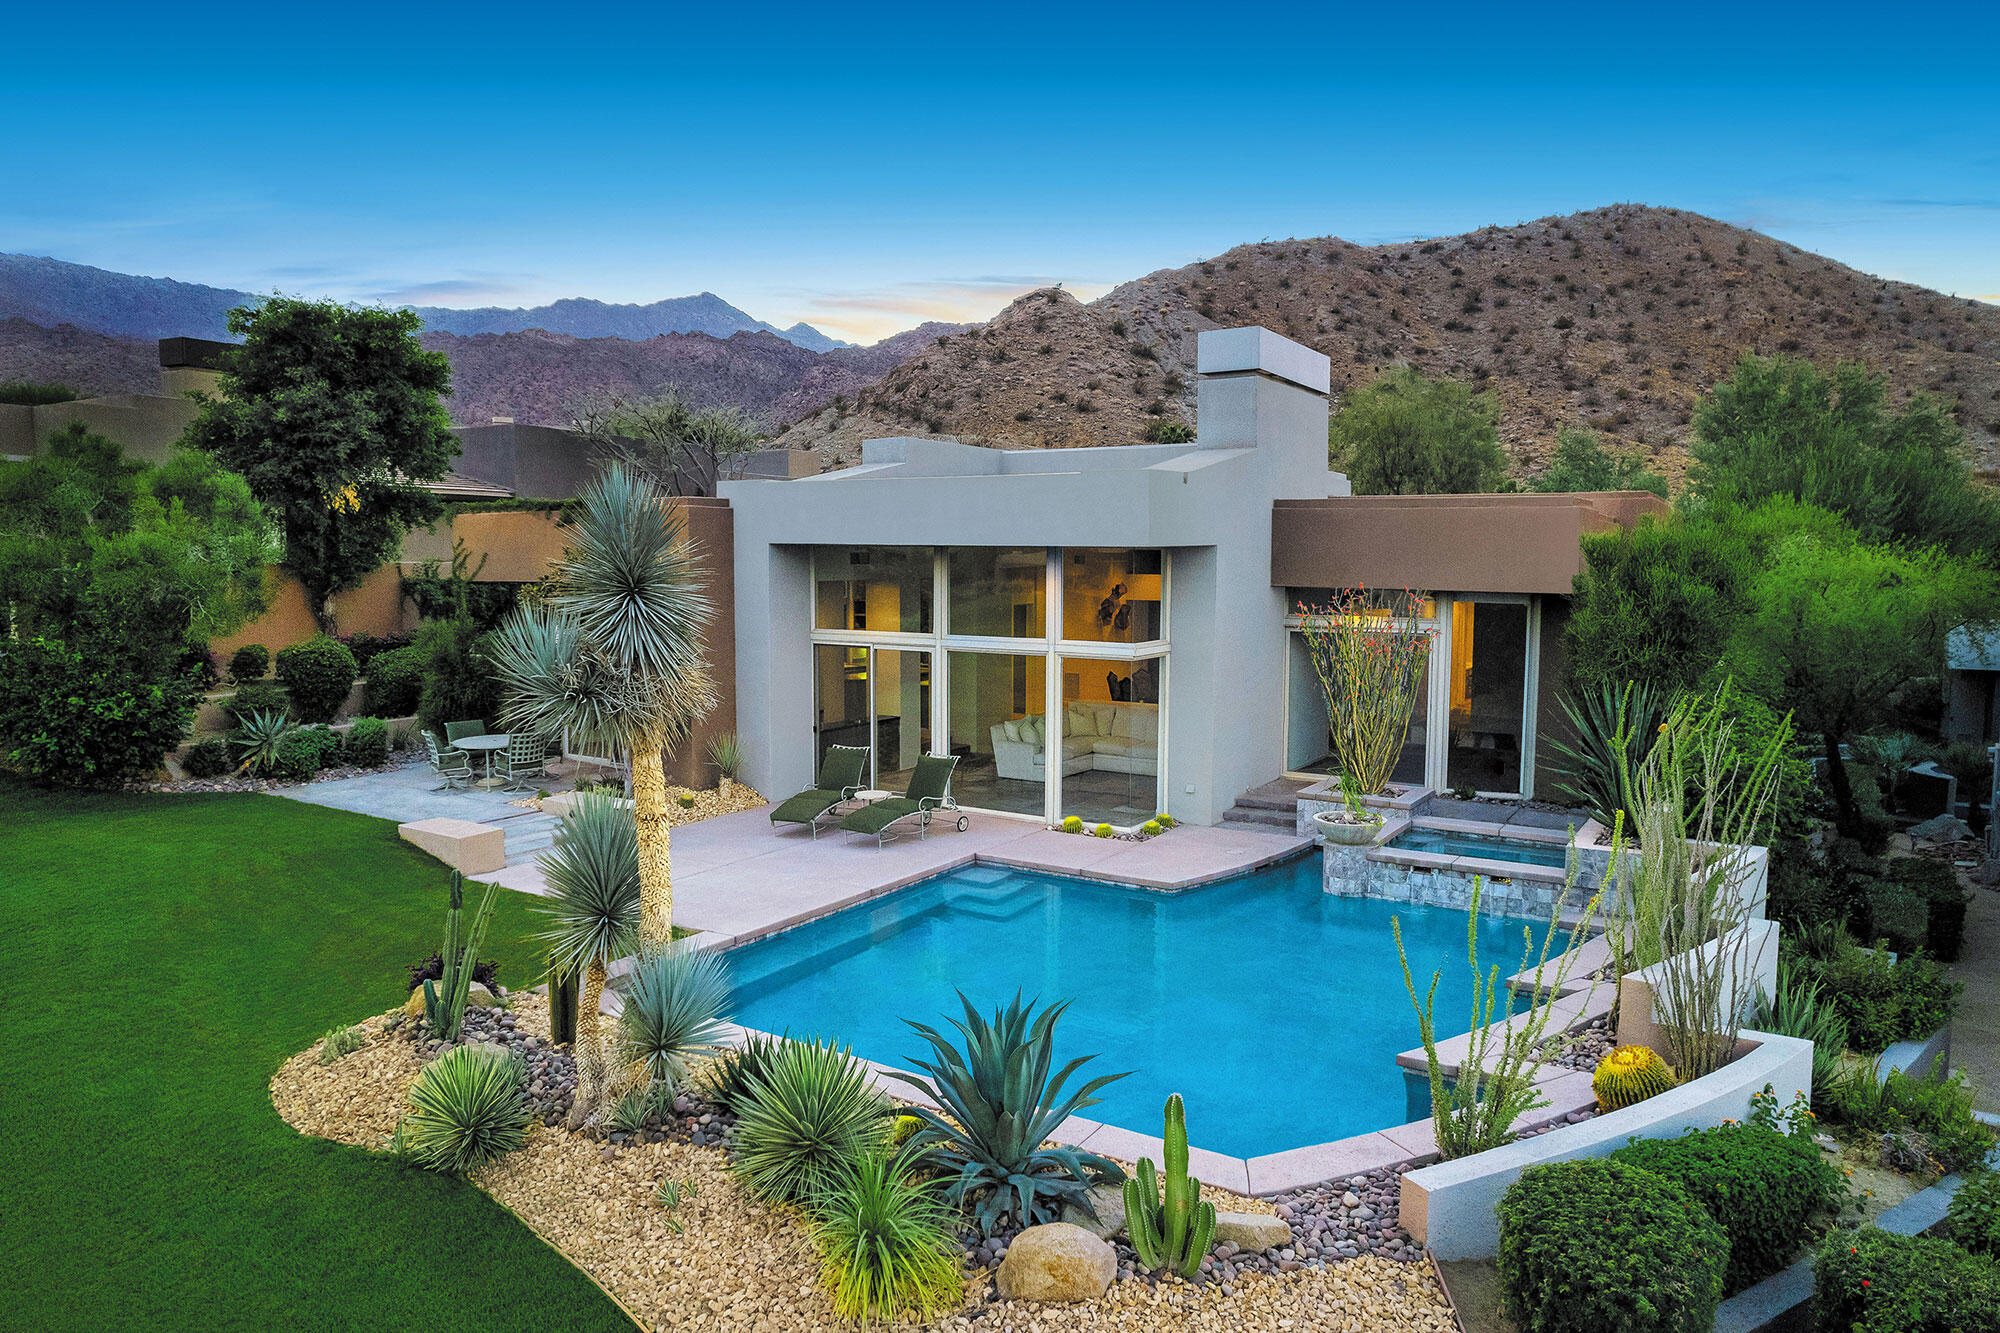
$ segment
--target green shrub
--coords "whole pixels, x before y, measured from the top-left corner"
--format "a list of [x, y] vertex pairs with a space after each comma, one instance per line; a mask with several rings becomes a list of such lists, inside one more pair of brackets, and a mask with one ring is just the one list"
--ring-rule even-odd
[[366, 1044], [367, 1037], [366, 1030], [359, 1026], [336, 1026], [328, 1031], [322, 1040], [318, 1062], [322, 1065], [330, 1065]]
[[1991, 1259], [1971, 1254], [1946, 1240], [1924, 1236], [1900, 1236], [1871, 1227], [1854, 1233], [1834, 1232], [1822, 1242], [1814, 1261], [1814, 1288], [1817, 1328], [1822, 1333], [1963, 1333], [2000, 1328], [2000, 1267]]
[[1738, 1124], [1690, 1133], [1678, 1139], [1640, 1140], [1614, 1152], [1611, 1159], [1647, 1170], [1677, 1183], [1721, 1225], [1730, 1240], [1725, 1285], [1728, 1293], [1740, 1291], [1793, 1263], [1829, 1212], [1836, 1209], [1845, 1191], [1845, 1175], [1825, 1158], [1809, 1136], [1790, 1136], [1758, 1124]]
[[1817, 957], [1801, 949], [1786, 952], [1795, 976], [1816, 986], [1847, 1023], [1849, 1045], [1858, 1052], [1875, 1055], [1896, 1041], [1926, 1038], [1949, 1021], [1955, 1012], [1960, 988], [1938, 964], [1917, 956], [1892, 960], [1886, 950], [1863, 950], [1845, 942], [1834, 941]]
[[721, 956], [682, 945], [660, 949], [639, 957], [628, 980], [625, 1004], [618, 1023], [620, 1052], [625, 1063], [643, 1063], [649, 1081], [676, 1090], [684, 1077], [689, 1057], [714, 1053], [724, 1032], [731, 992], [728, 970]]
[[874, 1088], [867, 1068], [843, 1049], [814, 1042], [786, 1042], [771, 1060], [764, 1079], [752, 1084], [734, 1130], [732, 1168], [752, 1194], [768, 1202], [803, 1202], [818, 1198], [837, 1186], [855, 1161], [885, 1143], [893, 1112], [887, 1100]]
[[337, 641], [323, 635], [281, 650], [276, 656], [276, 675], [287, 688], [298, 717], [302, 722], [315, 723], [331, 721], [346, 700], [359, 674], [358, 667], [351, 652]]
[[1084, 1206], [1091, 1185], [1122, 1183], [1124, 1171], [1107, 1158], [1069, 1146], [1042, 1147], [1060, 1124], [1076, 1112], [1097, 1104], [1096, 1092], [1126, 1074], [1100, 1076], [1064, 1091], [1069, 1076], [1093, 1056], [1075, 1058], [1051, 1081], [1055, 1026], [1067, 1004], [1055, 1004], [1037, 1015], [1018, 996], [988, 1021], [961, 995], [965, 1019], [953, 1022], [966, 1043], [963, 1054], [936, 1029], [911, 1020], [910, 1026], [932, 1046], [934, 1060], [913, 1062], [928, 1078], [900, 1074], [946, 1114], [919, 1107], [911, 1112], [925, 1123], [910, 1140], [910, 1147], [926, 1153], [926, 1164], [947, 1176], [946, 1199], [956, 1208], [976, 1199], [971, 1219], [983, 1234], [992, 1235], [1006, 1215], [1025, 1226], [1058, 1220], [1065, 1205]]
[[929, 1185], [913, 1178], [907, 1157], [881, 1149], [857, 1158], [835, 1188], [816, 1202], [817, 1244], [836, 1315], [850, 1321], [926, 1322], [958, 1307], [963, 1294], [962, 1252], [955, 1236], [955, 1217], [941, 1204]]
[[181, 767], [192, 778], [215, 778], [230, 773], [235, 766], [235, 758], [228, 741], [221, 737], [211, 737], [195, 744], [181, 758]]
[[378, 636], [363, 632], [339, 636], [337, 641], [346, 646], [354, 657], [361, 674], [365, 677], [370, 674], [374, 659], [387, 652], [401, 649], [412, 644], [415, 635], [408, 633], [398, 633], [385, 636]]
[[38, 781], [67, 786], [112, 789], [151, 779], [184, 737], [197, 700], [192, 680], [177, 671], [156, 679], [115, 658], [78, 650], [52, 640], [34, 637], [0, 642], [0, 762]]
[[707, 1099], [730, 1113], [739, 1115], [750, 1099], [752, 1088], [769, 1081], [771, 1068], [782, 1049], [791, 1043], [787, 1033], [774, 1036], [754, 1034], [747, 1037], [741, 1046], [723, 1052], [707, 1067], [701, 1089]]
[[419, 726], [443, 735], [446, 722], [476, 718], [492, 721], [498, 717], [501, 702], [499, 688], [485, 650], [485, 638], [468, 621], [444, 621], [427, 624], [420, 632], [416, 647], [425, 653], [424, 677], [416, 708]]
[[257, 681], [238, 688], [232, 697], [222, 705], [223, 712], [233, 727], [241, 727], [245, 719], [253, 714], [270, 713], [283, 717], [290, 715], [290, 701], [284, 690], [274, 682]]
[[268, 648], [261, 644], [252, 643], [244, 645], [235, 650], [231, 657], [228, 672], [231, 682], [241, 685], [262, 679], [270, 664], [270, 654]]
[[524, 1095], [524, 1070], [519, 1061], [500, 1046], [481, 1044], [454, 1047], [420, 1070], [409, 1091], [409, 1111], [398, 1130], [398, 1143], [415, 1162], [432, 1170], [466, 1172], [523, 1146], [530, 1114]]
[[1196, 436], [1194, 428], [1183, 422], [1165, 417], [1157, 417], [1149, 422], [1143, 433], [1143, 440], [1150, 443], [1177, 444], [1192, 442]]
[[1922, 1154], [1946, 1171], [1975, 1163], [1993, 1147], [1994, 1132], [1972, 1116], [1972, 1093], [1960, 1073], [1946, 1078], [1924, 1078], [1899, 1070], [1879, 1078], [1876, 1064], [1868, 1063], [1853, 1068], [1835, 1086], [1825, 1108], [1828, 1119], [1874, 1133], [1908, 1138], [1911, 1133], [1920, 1136]]
[[2000, 1170], [1981, 1169], [1967, 1175], [1949, 1204], [1945, 1233], [1953, 1242], [1973, 1253], [2000, 1259]]
[[356, 720], [347, 732], [343, 755], [345, 761], [359, 767], [372, 768], [381, 766], [387, 762], [390, 748], [389, 727], [380, 717], [363, 717]]
[[277, 776], [285, 780], [304, 781], [337, 762], [341, 743], [340, 735], [323, 726], [293, 728], [278, 743], [274, 768]]
[[1911, 857], [1890, 859], [1885, 871], [1887, 882], [1903, 889], [1921, 902], [1925, 910], [1925, 923], [1921, 938], [1914, 943], [1933, 958], [1946, 963], [1956, 962], [1961, 954], [1966, 913], [1971, 897], [1960, 882], [1953, 866], [1948, 862]]
[[364, 688], [364, 706], [373, 714], [386, 717], [406, 717], [416, 712], [429, 657], [423, 648], [411, 646], [381, 653], [372, 660]]
[[1678, 1185], [1635, 1166], [1612, 1160], [1583, 1160], [1528, 1167], [1499, 1203], [1500, 1234], [1497, 1259], [1505, 1309], [1523, 1333], [1708, 1333], [1722, 1294], [1730, 1241], [1720, 1226]]

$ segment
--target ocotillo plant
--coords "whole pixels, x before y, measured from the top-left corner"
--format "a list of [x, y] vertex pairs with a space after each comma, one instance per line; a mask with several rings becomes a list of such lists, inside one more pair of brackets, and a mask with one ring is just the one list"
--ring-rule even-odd
[[443, 966], [441, 977], [424, 981], [425, 1023], [433, 1037], [454, 1042], [459, 1035], [472, 977], [473, 965], [486, 933], [498, 887], [490, 884], [473, 916], [469, 932], [463, 930], [463, 876], [456, 871], [452, 873], [445, 941], [441, 955]]
[[1187, 1174], [1188, 1150], [1183, 1101], [1178, 1094], [1171, 1094], [1165, 1106], [1164, 1156], [1165, 1160], [1164, 1198], [1157, 1170], [1150, 1158], [1140, 1158], [1136, 1176], [1126, 1181], [1124, 1191], [1128, 1232], [1138, 1257], [1150, 1270], [1167, 1266], [1184, 1278], [1193, 1279], [1212, 1241], [1217, 1215], [1213, 1204], [1200, 1199], [1200, 1182]]

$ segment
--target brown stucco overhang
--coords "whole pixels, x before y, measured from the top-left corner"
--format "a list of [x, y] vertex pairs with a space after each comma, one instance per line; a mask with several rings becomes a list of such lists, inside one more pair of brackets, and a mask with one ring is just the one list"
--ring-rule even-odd
[[1273, 509], [1272, 584], [1281, 587], [1388, 587], [1433, 590], [1568, 594], [1582, 566], [1580, 540], [1584, 535], [1635, 525], [1643, 515], [1667, 513], [1667, 503], [1646, 492], [1594, 492], [1544, 495], [1358, 496], [1313, 500], [1276, 500]]

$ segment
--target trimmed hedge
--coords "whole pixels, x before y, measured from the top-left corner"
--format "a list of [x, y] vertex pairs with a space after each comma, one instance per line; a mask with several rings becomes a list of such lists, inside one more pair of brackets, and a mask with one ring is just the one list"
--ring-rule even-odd
[[1903, 957], [1892, 962], [1885, 952], [1848, 948], [1835, 958], [1794, 957], [1795, 974], [1817, 984], [1847, 1023], [1849, 1047], [1862, 1054], [1878, 1054], [1895, 1041], [1924, 1039], [1952, 1020], [1961, 988], [1940, 965], [1920, 957]]
[[332, 638], [320, 636], [280, 651], [276, 659], [276, 673], [288, 690], [299, 720], [308, 723], [322, 723], [332, 720], [348, 696], [359, 674], [352, 652]]
[[233, 726], [240, 726], [243, 720], [251, 714], [269, 712], [284, 716], [290, 714], [290, 701], [284, 690], [276, 684], [266, 681], [257, 681], [239, 687], [231, 698], [222, 704], [223, 711]]
[[361, 767], [379, 767], [386, 763], [390, 748], [390, 737], [387, 723], [379, 717], [363, 717], [355, 721], [346, 734], [346, 741], [343, 749], [346, 762]]
[[1498, 1259], [1505, 1311], [1523, 1333], [1708, 1333], [1721, 1300], [1730, 1238], [1693, 1197], [1672, 1181], [1628, 1163], [1608, 1159], [1552, 1163], [1528, 1168], [1499, 1202], [1500, 1233]]
[[270, 664], [270, 654], [265, 645], [252, 643], [241, 646], [232, 655], [229, 666], [229, 676], [233, 683], [242, 684], [261, 679], [265, 674]]
[[403, 717], [415, 714], [429, 660], [429, 652], [411, 645], [381, 653], [372, 660], [364, 691], [365, 705], [371, 714], [383, 717]]
[[1832, 1234], [1822, 1243], [1814, 1262], [1816, 1326], [1822, 1333], [1963, 1333], [2000, 1329], [2000, 1264], [1935, 1237], [1895, 1235], [1872, 1227], [1857, 1232]]
[[213, 778], [222, 776], [232, 771], [236, 765], [233, 749], [225, 738], [211, 737], [192, 746], [182, 758], [181, 766], [191, 778]]
[[409, 646], [414, 640], [414, 634], [405, 632], [379, 636], [363, 632], [338, 636], [336, 641], [349, 648], [363, 677], [369, 674], [374, 659], [382, 654]]
[[1843, 1173], [1826, 1160], [1809, 1137], [1787, 1136], [1760, 1124], [1738, 1124], [1690, 1133], [1678, 1139], [1640, 1140], [1614, 1152], [1611, 1159], [1647, 1170], [1677, 1183], [1709, 1212], [1731, 1239], [1725, 1279], [1727, 1293], [1739, 1292], [1792, 1263], [1814, 1234], [1825, 1213], [1837, 1207], [1845, 1190]]
[[1960, 883], [1953, 867], [1945, 862], [1913, 857], [1890, 860], [1885, 879], [1925, 905], [1926, 919], [1921, 945], [1931, 957], [1947, 963], [1957, 961], [1961, 955], [1966, 914], [1971, 896]]
[[287, 734], [279, 743], [274, 768], [276, 776], [287, 780], [305, 781], [336, 760], [342, 742], [339, 735], [322, 726], [298, 728]]

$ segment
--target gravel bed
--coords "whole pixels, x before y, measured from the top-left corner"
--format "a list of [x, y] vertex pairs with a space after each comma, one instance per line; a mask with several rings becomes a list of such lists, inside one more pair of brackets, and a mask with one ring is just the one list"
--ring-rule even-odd
[[389, 769], [412, 767], [428, 761], [410, 751], [392, 752], [386, 765], [372, 768], [349, 765], [339, 765], [323, 768], [304, 782], [269, 778], [231, 776], [203, 779], [190, 778], [174, 781], [143, 784], [133, 789], [150, 792], [174, 794], [231, 792], [268, 792], [325, 782], [348, 779], [382, 772]]
[[[465, 1039], [498, 1042], [520, 1053], [548, 1090], [531, 1096], [544, 1123], [532, 1125], [525, 1147], [470, 1177], [606, 1289], [644, 1328], [739, 1333], [802, 1333], [836, 1326], [807, 1228], [791, 1210], [767, 1208], [745, 1194], [730, 1174], [722, 1145], [731, 1120], [693, 1093], [676, 1098], [671, 1115], [636, 1132], [572, 1133], [558, 1127], [575, 1079], [566, 1048], [549, 1047], [546, 1000], [517, 992], [506, 1009], [469, 1009]], [[1269, 1256], [1239, 1255], [1220, 1245], [1194, 1283], [1142, 1275], [1129, 1245], [1118, 1243], [1121, 1279], [1099, 1303], [1058, 1307], [1001, 1300], [992, 1274], [1005, 1245], [971, 1247], [965, 1304], [931, 1327], [956, 1333], [1155, 1333], [1289, 1333], [1310, 1329], [1354, 1330], [1358, 1333], [1453, 1333], [1452, 1319], [1429, 1270], [1409, 1263], [1420, 1254], [1396, 1222], [1398, 1174], [1384, 1170], [1264, 1202], [1205, 1187], [1204, 1196], [1232, 1211], [1276, 1211], [1293, 1228], [1294, 1245]], [[416, 1040], [399, 1009], [363, 1023], [368, 1042], [331, 1066], [319, 1065], [317, 1044], [285, 1063], [272, 1082], [273, 1106], [300, 1131], [377, 1150], [386, 1147], [403, 1109], [408, 1082], [443, 1045]], [[696, 1187], [671, 1218], [655, 1196], [665, 1178]]]
[[1610, 1029], [1610, 1021], [1608, 1015], [1597, 1018], [1573, 1032], [1558, 1034], [1545, 1039], [1538, 1048], [1538, 1053], [1546, 1063], [1581, 1072], [1593, 1072], [1601, 1058], [1613, 1049], [1615, 1041]]

